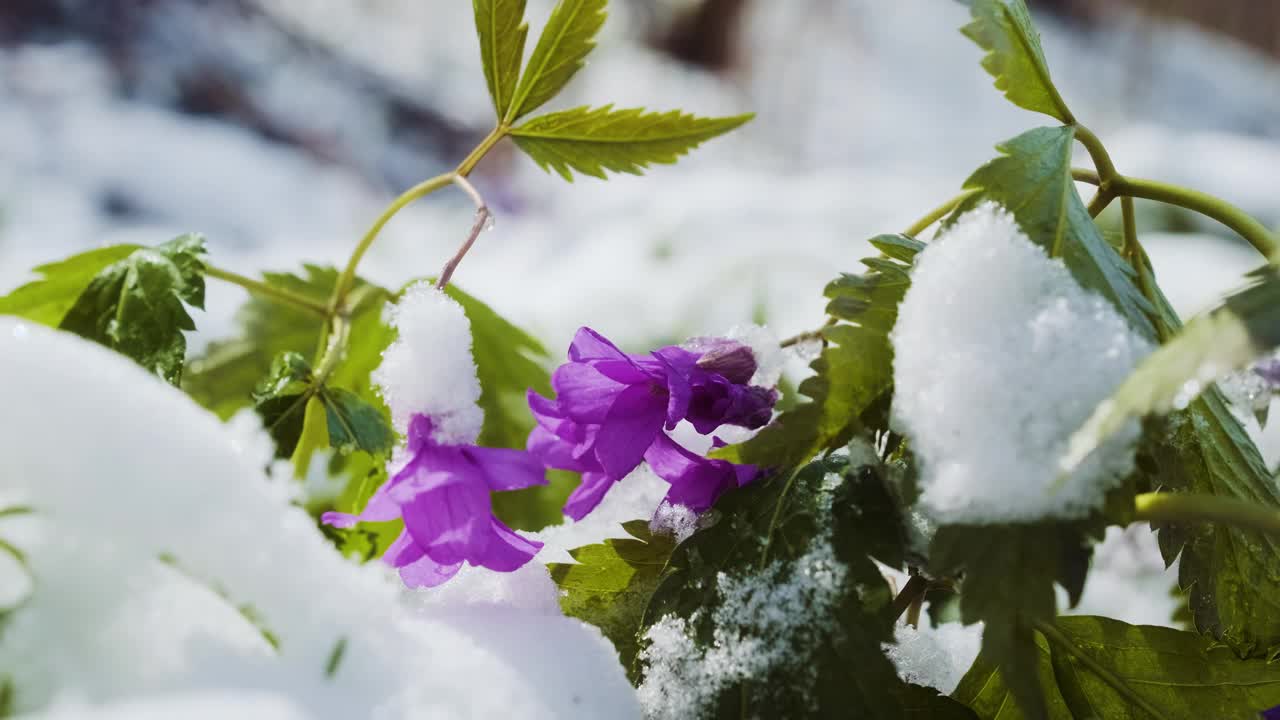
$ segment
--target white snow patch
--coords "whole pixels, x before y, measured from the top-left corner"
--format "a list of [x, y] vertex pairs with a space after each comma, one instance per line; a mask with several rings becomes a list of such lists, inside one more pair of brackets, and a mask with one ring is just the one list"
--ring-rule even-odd
[[729, 685], [748, 679], [760, 680], [782, 670], [793, 683], [815, 682], [817, 667], [806, 663], [813, 648], [824, 642], [844, 588], [847, 569], [837, 560], [827, 538], [817, 538], [807, 553], [788, 565], [777, 561], [757, 574], [735, 578], [722, 573], [716, 578], [722, 602], [713, 610], [714, 632], [712, 645], [704, 650], [694, 643], [692, 622], [671, 615], [661, 619], [646, 632], [647, 647], [640, 654], [648, 670], [638, 692], [646, 717], [654, 720], [700, 718], [714, 698]]
[[1083, 289], [1059, 260], [1051, 259], [1021, 232], [1012, 216], [992, 203], [974, 210], [920, 254], [892, 336], [895, 352], [894, 420], [922, 459], [922, 505], [942, 522], [989, 523], [1025, 521], [1046, 517], [1076, 518], [1101, 505], [1106, 491], [1131, 470], [1139, 423], [1133, 420], [1095, 452], [1076, 472], [1059, 482], [1058, 464], [1070, 436], [1151, 350], [1105, 298]]
[[654, 534], [671, 536], [678, 543], [682, 542], [690, 537], [698, 530], [700, 515], [688, 507], [664, 502], [658, 506], [650, 523], [650, 529]]
[[647, 466], [643, 464], [611, 489], [597, 508], [577, 523], [568, 519], [563, 523], [527, 535], [545, 544], [535, 559], [543, 563], [575, 563], [567, 551], [580, 547], [599, 543], [608, 538], [628, 538], [622, 523], [640, 519], [651, 519], [670, 487], [667, 483], [656, 476]]
[[437, 441], [447, 443], [472, 443], [479, 434], [484, 416], [478, 405], [480, 387], [471, 350], [472, 343], [470, 323], [460, 305], [426, 281], [410, 287], [390, 312], [390, 322], [398, 330], [398, 338], [383, 352], [383, 361], [373, 376], [392, 414], [395, 425], [403, 433], [415, 413], [427, 414], [437, 423], [434, 432]]
[[936, 627], [930, 627], [923, 624], [917, 629], [903, 622], [895, 628], [895, 643], [885, 643], [885, 652], [897, 669], [900, 676], [906, 681], [935, 688], [946, 695], [952, 693], [979, 654], [983, 623], [966, 626], [956, 623], [946, 623]]
[[[1179, 606], [1185, 604], [1185, 596], [1173, 594], [1177, 581], [1177, 563], [1166, 570], [1155, 533], [1144, 523], [1124, 527], [1108, 527], [1104, 541], [1095, 546], [1090, 569], [1080, 601], [1076, 607], [1062, 610], [1067, 615], [1096, 615], [1114, 618], [1131, 624], [1177, 627], [1172, 619]], [[1057, 587], [1059, 608], [1067, 608], [1067, 596], [1064, 589]]]
[[[405, 609], [395, 579], [378, 566], [353, 566], [339, 555], [304, 511], [294, 506], [262, 472], [260, 453], [246, 447], [217, 418], [127, 359], [77, 337], [8, 318], [0, 318], [0, 393], [10, 411], [0, 415], [0, 477], [6, 477], [6, 497], [35, 508], [34, 529], [8, 538], [26, 552], [35, 580], [29, 600], [12, 618], [0, 640], [0, 664], [16, 683], [18, 712], [36, 712], [66, 697], [99, 704], [218, 690], [272, 690], [311, 717], [423, 718], [502, 718], [518, 707], [523, 718], [639, 717], [639, 706], [612, 649], [596, 630], [571, 619], [548, 616], [549, 608], [451, 607]], [[247, 607], [278, 640], [275, 651], [235, 607]], [[325, 670], [333, 651], [342, 640], [346, 651], [331, 678]], [[174, 558], [180, 571], [158, 560], [162, 555]]]

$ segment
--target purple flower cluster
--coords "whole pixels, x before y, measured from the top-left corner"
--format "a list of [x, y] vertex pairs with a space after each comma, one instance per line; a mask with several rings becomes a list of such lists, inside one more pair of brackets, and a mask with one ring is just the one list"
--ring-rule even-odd
[[571, 518], [581, 519], [599, 504], [610, 488], [644, 461], [671, 486], [666, 501], [700, 512], [709, 508], [723, 491], [752, 481], [757, 469], [705, 458], [680, 446], [665, 433], [687, 419], [700, 434], [709, 434], [726, 424], [756, 429], [770, 422], [777, 391], [748, 384], [758, 366], [750, 347], [730, 340], [713, 340], [694, 350], [670, 345], [644, 355], [627, 355], [590, 328], [581, 328], [569, 348], [569, 362], [556, 369], [551, 381], [557, 397], [553, 401], [529, 391], [529, 405], [538, 424], [528, 440], [528, 450], [548, 467], [580, 472], [583, 481], [570, 497], [563, 511]]
[[409, 587], [434, 587], [447, 581], [458, 572], [463, 562], [497, 571], [511, 572], [525, 565], [543, 545], [521, 537], [492, 514], [490, 492], [516, 490], [546, 483], [544, 467], [525, 451], [438, 443], [433, 437], [433, 420], [419, 413], [410, 422], [407, 441], [408, 463], [375, 493], [359, 516], [330, 511], [321, 518], [324, 523], [345, 529], [365, 521], [387, 521], [403, 518], [405, 529], [384, 555], [385, 562], [399, 569], [401, 577]]

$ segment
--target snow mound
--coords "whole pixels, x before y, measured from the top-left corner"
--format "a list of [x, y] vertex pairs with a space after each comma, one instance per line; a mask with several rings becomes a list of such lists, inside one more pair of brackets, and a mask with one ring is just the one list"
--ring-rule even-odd
[[895, 351], [893, 419], [923, 463], [922, 504], [939, 522], [980, 524], [1025, 521], [1046, 517], [1077, 518], [1102, 504], [1105, 493], [1133, 468], [1133, 444], [1141, 432], [1137, 421], [1130, 422], [1069, 477], [1059, 481], [1058, 462], [1070, 437], [1152, 349], [1104, 298], [1080, 287], [1060, 260], [1050, 258], [1021, 232], [1012, 216], [994, 204], [986, 204], [969, 213], [920, 254], [892, 336]]
[[470, 322], [459, 304], [429, 283], [423, 282], [410, 287], [390, 313], [391, 324], [398, 330], [398, 338], [384, 351], [383, 360], [373, 377], [390, 409], [397, 429], [404, 433], [412, 416], [417, 413], [429, 414], [436, 423], [436, 441], [449, 444], [473, 443], [479, 434], [484, 416], [477, 404], [481, 391], [472, 354]]
[[905, 681], [934, 688], [945, 694], [953, 692], [978, 655], [981, 643], [982, 623], [966, 626], [956, 623], [948, 623], [935, 627], [922, 626], [916, 629], [904, 623], [895, 627], [895, 643], [886, 643], [884, 647], [887, 655]]
[[5, 501], [32, 506], [35, 514], [0, 522], [0, 534], [26, 552], [34, 578], [28, 602], [11, 617], [0, 640], [0, 664], [14, 681], [18, 713], [62, 706], [64, 700], [103, 706], [181, 695], [228, 691], [271, 692], [285, 717], [450, 718], [505, 718], [517, 707], [522, 718], [639, 717], [638, 704], [611, 647], [596, 630], [538, 608], [411, 607], [383, 568], [350, 564], [333, 549], [307, 514], [265, 477], [258, 451], [188, 398], [119, 355], [74, 336], [9, 318], [0, 318], [0, 391], [7, 408], [0, 416], [0, 476], [5, 478]]

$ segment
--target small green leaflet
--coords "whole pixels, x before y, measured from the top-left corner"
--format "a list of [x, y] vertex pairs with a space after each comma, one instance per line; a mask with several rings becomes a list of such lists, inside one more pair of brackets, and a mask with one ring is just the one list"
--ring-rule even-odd
[[558, 172], [565, 180], [573, 181], [573, 171], [603, 179], [607, 178], [606, 171], [639, 174], [652, 163], [671, 164], [702, 143], [739, 127], [752, 119], [753, 115], [718, 118], [701, 118], [678, 111], [663, 113], [647, 113], [642, 109], [614, 110], [610, 104], [596, 109], [585, 107], [539, 116], [510, 131], [513, 141], [545, 170]]
[[[811, 400], [783, 413], [749, 442], [717, 451], [714, 455], [735, 462], [771, 467], [796, 467], [822, 451], [842, 447], [864, 423], [864, 413], [875, 410], [880, 401], [886, 401], [892, 385], [892, 348], [888, 336], [896, 320], [898, 306], [909, 287], [909, 265], [879, 258], [864, 260], [872, 269], [864, 275], [846, 274], [827, 286], [828, 313], [834, 318], [859, 324], [840, 323], [824, 329], [821, 336], [828, 345], [811, 366], [816, 373], [801, 383], [797, 390]], [[924, 245], [906, 236], [885, 235], [872, 239], [872, 244], [887, 255], [909, 263]]]
[[203, 272], [204, 238], [189, 233], [155, 248], [140, 248], [101, 270], [90, 282], [60, 322], [59, 327], [120, 352], [171, 383], [177, 384], [181, 379], [186, 348], [184, 333], [196, 328], [183, 303], [203, 309], [205, 288]]
[[[866, 549], [866, 533], [874, 531], [853, 519], [866, 514], [850, 506], [861, 493], [852, 492], [850, 483], [886, 481], [879, 465], [850, 467], [848, 459], [834, 455], [794, 471], [776, 473], [723, 496], [716, 505], [711, 526], [700, 530], [676, 548], [668, 563], [668, 571], [646, 609], [642, 632], [669, 615], [686, 620], [702, 649], [714, 641], [724, 584], [751, 577], [752, 599], [738, 598], [733, 606], [766, 601], [775, 583], [793, 583], [804, 559], [827, 545], [843, 572], [841, 581], [823, 587], [820, 604], [822, 615], [811, 619], [822, 627], [797, 623], [817, 636], [803, 639], [791, 661], [813, 670], [812, 674], [784, 668], [722, 690], [707, 709], [714, 718], [769, 717], [809, 717], [813, 707], [838, 711], [840, 717], [904, 718], [909, 708], [918, 711], [921, 703], [951, 705], [949, 699], [911, 694], [881, 650], [881, 642], [892, 641], [891, 591]], [[749, 623], [742, 631], [773, 645], [793, 639], [770, 636], [771, 624], [735, 614], [733, 622]], [[806, 607], [798, 600], [790, 612]]]
[[[1074, 604], [1082, 590], [1091, 552], [1078, 528], [1072, 524], [1048, 523], [1037, 525], [942, 526], [930, 545], [931, 566], [941, 577], [964, 572], [960, 593], [961, 619], [967, 624], [984, 621], [982, 651], [985, 661], [999, 668], [1024, 717], [1039, 719], [1049, 717], [1054, 698], [1044, 690], [1043, 678], [1037, 676], [1037, 649], [1034, 627], [1037, 622], [1051, 620], [1056, 615], [1055, 582], [1065, 586]], [[968, 703], [981, 717], [987, 717], [980, 708]]]
[[[1158, 718], [1172, 720], [1206, 720], [1210, 718], [1254, 718], [1264, 709], [1280, 704], [1280, 666], [1260, 660], [1240, 660], [1228, 649], [1193, 633], [1160, 627], [1136, 626], [1099, 616], [1060, 617], [1046, 630], [1053, 638], [1036, 632], [1034, 670], [1048, 688], [1050, 700], [1046, 717], [1058, 720], [1093, 718], [1149, 720], [1153, 710]], [[971, 707], [982, 720], [1025, 718], [1011, 706], [1007, 684], [984, 650], [952, 696]], [[1094, 668], [1082, 661], [1076, 653], [1083, 654], [1123, 685], [1123, 692], [1101, 678]]]
[[676, 542], [669, 536], [652, 534], [647, 521], [639, 520], [625, 523], [621, 526], [630, 537], [606, 539], [602, 544], [586, 546], [569, 551], [576, 564], [550, 563], [548, 569], [561, 592], [560, 606], [566, 615], [579, 618], [599, 628], [613, 643], [625, 668], [632, 669], [638, 649], [636, 633], [648, 602], [659, 582]]
[[1192, 319], [1182, 330], [1143, 362], [1108, 400], [1104, 401], [1080, 430], [1074, 434], [1062, 466], [1063, 474], [1073, 472], [1100, 444], [1132, 418], [1165, 413], [1187, 403], [1209, 383], [1231, 371], [1243, 366], [1280, 344], [1280, 273], [1270, 266], [1252, 275], [1254, 284], [1228, 297], [1222, 306], [1209, 314]]
[[556, 96], [583, 66], [585, 57], [595, 46], [595, 37], [605, 22], [607, 0], [559, 0], [541, 34], [503, 118], [504, 124], [510, 124], [541, 106]]
[[[183, 383], [184, 389], [201, 404], [226, 420], [240, 408], [251, 405], [254, 388], [268, 373], [275, 358], [285, 352], [314, 353], [323, 321], [308, 312], [261, 297], [252, 297], [236, 314], [241, 331], [238, 338], [213, 342], [203, 355], [190, 361]], [[381, 408], [381, 400], [371, 387], [369, 375], [381, 360], [381, 353], [395, 334], [381, 319], [381, 312], [391, 293], [358, 280], [353, 295], [359, 292], [359, 300], [351, 316], [351, 343], [346, 357], [330, 380], [330, 386], [346, 388], [358, 393], [368, 402]], [[263, 280], [267, 283], [323, 304], [327, 302], [338, 276], [337, 269], [305, 264], [302, 274], [263, 272]]]
[[366, 402], [353, 392], [324, 386], [315, 387], [311, 365], [298, 353], [286, 351], [277, 358], [269, 374], [254, 392], [255, 407], [276, 443], [278, 457], [292, 457], [303, 433], [308, 401], [314, 397], [320, 401], [325, 411], [329, 445], [343, 454], [359, 449], [377, 457], [388, 456], [395, 442], [395, 434], [384, 412]]
[[117, 245], [92, 250], [72, 256], [64, 260], [39, 266], [34, 269], [42, 278], [23, 285], [7, 295], [0, 297], [0, 315], [15, 315], [51, 327], [57, 327], [64, 317], [93, 278], [106, 267], [127, 257], [142, 247], [135, 245]]
[[982, 62], [982, 67], [995, 78], [995, 86], [1013, 103], [1025, 109], [1050, 115], [1068, 125], [1076, 122], [1052, 81], [1037, 32], [1023, 0], [973, 0], [971, 6], [972, 22], [961, 31], [987, 52]]
[[1013, 214], [1024, 233], [1052, 257], [1060, 257], [1081, 285], [1109, 299], [1135, 330], [1148, 339], [1155, 339], [1151, 304], [1137, 287], [1135, 271], [1102, 236], [1078, 194], [1071, 173], [1074, 127], [1033, 129], [999, 146], [1002, 156], [979, 168], [965, 183], [965, 188], [980, 191], [958, 207], [951, 221], [986, 200], [995, 201]]
[[487, 85], [499, 119], [504, 118], [509, 110], [519, 77], [528, 30], [528, 25], [524, 20], [526, 0], [473, 0], [475, 20]]
[[[1185, 526], [1167, 525], [1158, 528], [1160, 548], [1167, 564], [1179, 558], [1179, 586], [1187, 593], [1195, 629], [1227, 643], [1242, 655], [1273, 655], [1280, 647], [1280, 538], [1224, 525]], [[1217, 388], [1212, 387], [1184, 409], [1170, 414], [1166, 431], [1154, 437], [1148, 452], [1155, 458], [1156, 474], [1148, 480], [1152, 487], [1174, 491], [1228, 496], [1280, 511], [1280, 493], [1259, 452]], [[1181, 328], [1180, 320], [1160, 291], [1148, 261], [1140, 266], [1149, 287], [1155, 288], [1154, 299], [1162, 337], [1175, 337]]]

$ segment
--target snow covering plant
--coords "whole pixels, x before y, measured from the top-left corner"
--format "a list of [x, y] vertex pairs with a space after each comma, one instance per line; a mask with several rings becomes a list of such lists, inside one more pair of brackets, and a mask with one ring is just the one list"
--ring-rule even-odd
[[[965, 33], [986, 51], [982, 65], [1012, 103], [1052, 120], [1000, 145], [997, 157], [970, 175], [961, 193], [903, 231], [870, 239], [877, 253], [826, 286], [826, 323], [782, 341], [758, 326], [632, 353], [583, 326], [557, 368], [542, 343], [451, 282], [469, 250], [492, 224], [489, 206], [467, 176], [506, 137], [548, 172], [604, 177], [669, 162], [750, 119], [584, 107], [535, 115], [581, 68], [605, 19], [606, 0], [558, 0], [531, 49], [524, 0], [473, 0], [473, 13], [495, 128], [454, 170], [413, 186], [389, 205], [340, 268], [316, 266], [251, 278], [217, 267], [197, 234], [153, 246], [104, 246], [35, 269], [39, 277], [0, 300], [0, 425], [0, 717], [494, 718], [995, 717], [1248, 717], [1279, 702], [1280, 490], [1241, 421], [1265, 423], [1280, 338], [1280, 259], [1273, 234], [1235, 207], [1199, 192], [1123, 174], [1058, 92], [1023, 0], [974, 0]], [[1218, 308], [1183, 324], [1165, 299], [1138, 234], [1134, 198], [1179, 205], [1222, 222], [1266, 258]], [[476, 204], [476, 220], [438, 276], [390, 289], [364, 281], [357, 270], [384, 226], [407, 204], [452, 186]], [[209, 278], [248, 290], [238, 335], [186, 356]], [[1164, 629], [1069, 612], [1099, 607], [1088, 588], [1174, 588], [1174, 595], [1123, 617], [1162, 620]], [[1145, 531], [1152, 526], [1163, 562], [1090, 563], [1095, 543]], [[781, 376], [785, 350], [812, 363], [793, 393]], [[1118, 203], [1123, 233], [1107, 238], [1094, 218]], [[1078, 142], [1094, 167], [1071, 167]], [[530, 276], [528, 293], [550, 292]], [[1176, 584], [1161, 568], [1177, 562]]]

